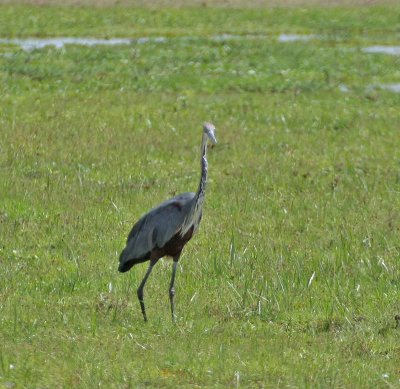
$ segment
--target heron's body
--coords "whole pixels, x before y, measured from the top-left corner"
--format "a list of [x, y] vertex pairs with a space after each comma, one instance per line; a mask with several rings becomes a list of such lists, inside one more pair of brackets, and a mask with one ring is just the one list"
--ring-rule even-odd
[[[120, 259], [119, 272], [127, 272], [131, 267], [139, 263], [148, 261], [152, 258], [161, 258], [165, 256], [175, 257], [180, 254], [184, 246], [190, 239], [194, 232], [194, 225], [200, 223], [201, 215], [197, 223], [193, 223], [190, 229], [181, 237], [181, 232], [185, 217], [193, 206], [196, 194], [192, 192], [184, 193], [164, 202], [142, 217], [133, 227], [127, 239], [127, 245], [120, 255]], [[161, 225], [158, 223], [159, 219], [165, 222]]]
[[145, 276], [140, 285], [137, 292], [145, 322], [147, 320], [143, 297], [143, 289], [153, 267], [159, 259], [165, 256], [173, 257], [173, 265], [172, 276], [169, 290], [172, 315], [174, 320], [174, 283], [177, 264], [184, 246], [192, 237], [198, 229], [201, 220], [207, 177], [207, 161], [206, 157], [207, 145], [207, 139], [211, 139], [212, 143], [216, 143], [214, 132], [215, 128], [212, 124], [206, 123], [203, 128], [203, 132], [201, 151], [201, 177], [197, 193], [189, 192], [181, 194], [160, 204], [139, 219], [132, 229], [128, 236], [126, 246], [120, 255], [119, 272], [126, 272], [139, 263], [151, 261]]

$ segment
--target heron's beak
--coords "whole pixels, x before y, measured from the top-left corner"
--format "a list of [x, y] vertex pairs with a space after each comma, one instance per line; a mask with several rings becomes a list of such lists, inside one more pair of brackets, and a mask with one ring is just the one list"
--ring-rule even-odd
[[215, 133], [210, 132], [210, 139], [213, 145], [214, 143], [214, 145], [217, 144], [217, 140], [214, 134]]

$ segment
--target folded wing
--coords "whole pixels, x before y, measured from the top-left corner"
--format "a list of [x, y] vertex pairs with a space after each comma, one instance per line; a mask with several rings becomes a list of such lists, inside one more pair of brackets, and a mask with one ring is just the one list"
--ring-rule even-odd
[[195, 193], [188, 192], [177, 196], [161, 204], [142, 217], [133, 227], [128, 237], [126, 245], [120, 256], [120, 269], [124, 269], [124, 265], [128, 262], [139, 263], [148, 259], [152, 250], [156, 248], [161, 248], [181, 229], [186, 217], [189, 213], [194, 201]]

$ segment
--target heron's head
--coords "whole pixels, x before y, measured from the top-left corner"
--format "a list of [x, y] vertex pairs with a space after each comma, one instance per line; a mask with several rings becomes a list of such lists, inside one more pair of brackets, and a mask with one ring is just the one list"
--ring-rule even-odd
[[213, 144], [216, 144], [217, 142], [215, 135], [215, 127], [212, 123], [206, 122], [203, 126], [204, 133], [205, 133]]

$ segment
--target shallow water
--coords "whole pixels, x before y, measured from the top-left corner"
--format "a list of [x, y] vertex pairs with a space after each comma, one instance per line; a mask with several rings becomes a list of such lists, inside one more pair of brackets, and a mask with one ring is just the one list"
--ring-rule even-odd
[[400, 93], [400, 83], [392, 83], [388, 84], [376, 84], [372, 86], [375, 89], [381, 89], [397, 93]]
[[210, 38], [213, 41], [217, 42], [221, 42], [233, 40], [251, 40], [264, 39], [268, 39], [272, 38], [269, 35], [255, 34], [240, 35], [228, 34], [221, 34], [219, 35], [215, 35]]
[[211, 37], [211, 40], [218, 42], [222, 42], [230, 40], [236, 40], [242, 38], [238, 35], [228, 34], [222, 34], [220, 35], [215, 35]]
[[284, 33], [279, 35], [278, 40], [280, 42], [295, 42], [300, 41], [304, 42], [309, 41], [316, 38], [316, 36], [315, 35], [311, 35], [289, 34], [284, 34]]
[[43, 48], [47, 46], [53, 46], [57, 48], [62, 48], [66, 45], [70, 44], [87, 46], [106, 45], [128, 45], [132, 43], [144, 44], [150, 42], [156, 42], [161, 43], [166, 41], [166, 38], [162, 37], [153, 37], [155, 38], [145, 37], [133, 39], [121, 38], [104, 39], [88, 38], [58, 37], [56, 38], [38, 38], [16, 39], [0, 39], [0, 44], [14, 44], [19, 46], [26, 51]]
[[367, 47], [362, 49], [363, 52], [368, 53], [386, 54], [391, 55], [400, 55], [400, 46], [387, 46], [375, 45], [377, 46], [373, 46]]
[[[400, 93], [400, 83], [390, 83], [386, 84], [382, 83], [378, 83], [376, 84], [371, 84], [367, 86], [366, 85], [365, 91], [368, 92], [372, 92], [379, 89], [388, 91], [396, 93]], [[351, 92], [351, 90], [347, 85], [343, 84], [339, 84], [338, 87], [339, 91], [344, 92], [342, 93], [347, 93]]]
[[[24, 39], [20, 38], [9, 39], [5, 38], [0, 38], [0, 44], [12, 44], [20, 46], [23, 50], [28, 51], [36, 49], [41, 49], [47, 46], [53, 46], [57, 48], [62, 48], [66, 45], [75, 45], [90, 46], [105, 45], [110, 46], [135, 44], [158, 43], [164, 43], [173, 40], [195, 40], [201, 38], [194, 36], [185, 36], [176, 38], [156, 37], [122, 38], [100, 39], [93, 38], [71, 37], [41, 38], [28, 38]], [[246, 40], [271, 39], [272, 37], [268, 35], [245, 35], [222, 34], [203, 38], [218, 42], [238, 40]], [[318, 39], [318, 36], [310, 34], [288, 34], [282, 33], [277, 38], [277, 42], [307, 42], [314, 39]], [[363, 48], [360, 50], [366, 53], [378, 53], [392, 55], [400, 55], [400, 46], [389, 46], [377, 45]]]
[[339, 84], [338, 87], [339, 90], [344, 93], [349, 93], [350, 91], [349, 87], [347, 85], [343, 84]]
[[[78, 45], [87, 46], [106, 45], [111, 46], [118, 45], [143, 44], [152, 42], [159, 43], [163, 43], [174, 39], [189, 40], [198, 38], [200, 37], [180, 37], [176, 38], [156, 37], [142, 37], [130, 39], [126, 38], [97, 39], [95, 38], [69, 37], [41, 38], [28, 38], [24, 39], [20, 38], [9, 39], [5, 38], [0, 38], [0, 44], [12, 44], [20, 46], [23, 50], [28, 51], [36, 49], [41, 49], [48, 46], [53, 46], [57, 48], [62, 48], [66, 45]], [[207, 38], [213, 41], [218, 42], [237, 40], [271, 39], [271, 36], [267, 35], [246, 35], [220, 34]], [[306, 42], [317, 37], [314, 35], [282, 34], [276, 39], [280, 42], [297, 42], [295, 41]]]

